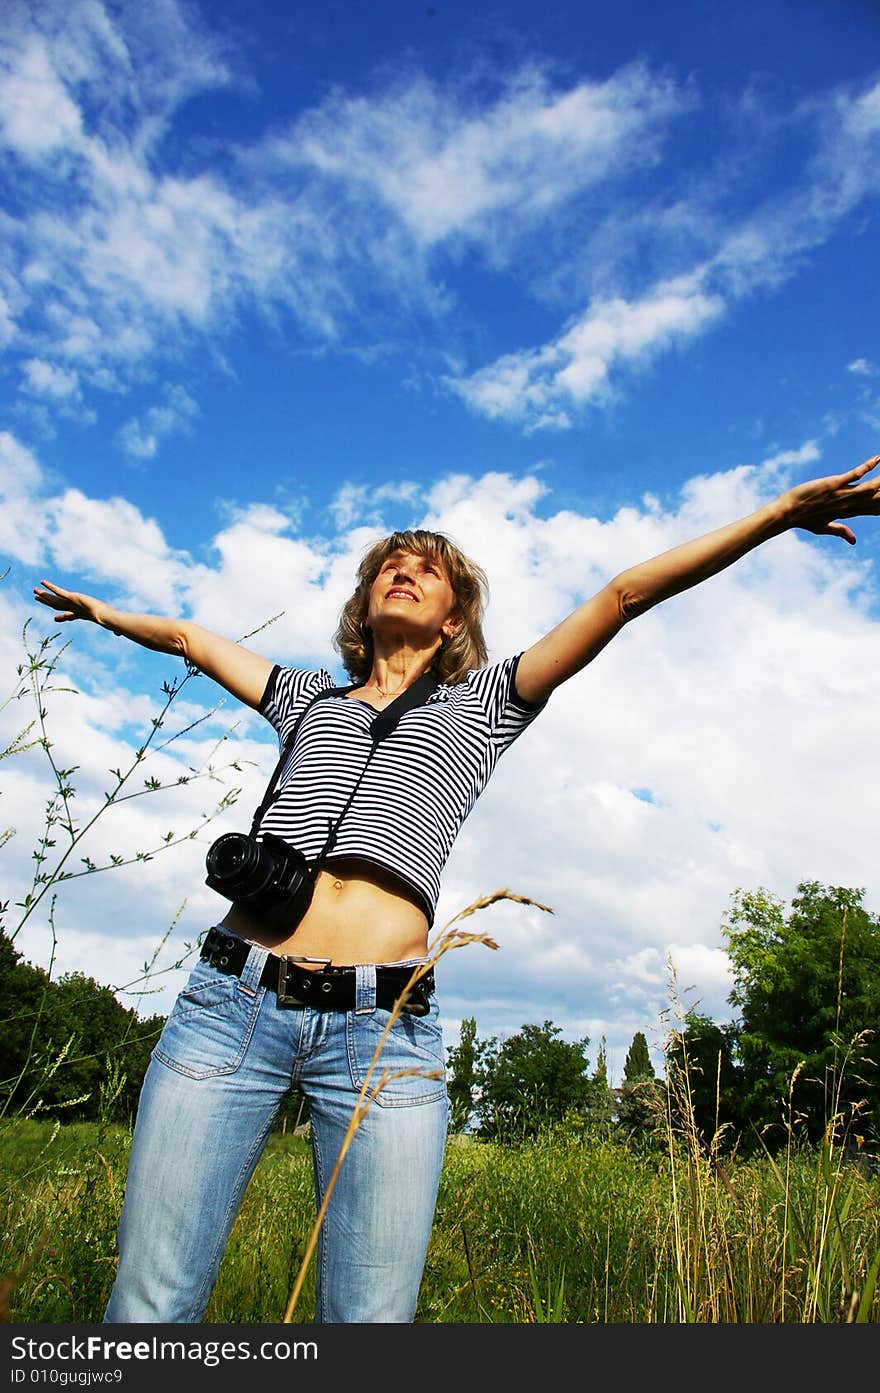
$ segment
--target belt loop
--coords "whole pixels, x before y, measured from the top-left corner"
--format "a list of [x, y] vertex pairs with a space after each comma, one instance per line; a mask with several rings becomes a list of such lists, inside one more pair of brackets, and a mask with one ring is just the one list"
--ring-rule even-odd
[[355, 965], [355, 1014], [364, 1014], [372, 1012], [376, 1009], [376, 966], [372, 963]]
[[249, 995], [255, 995], [260, 985], [260, 980], [266, 960], [269, 955], [269, 950], [257, 944], [252, 944], [244, 966], [240, 975], [240, 987]]

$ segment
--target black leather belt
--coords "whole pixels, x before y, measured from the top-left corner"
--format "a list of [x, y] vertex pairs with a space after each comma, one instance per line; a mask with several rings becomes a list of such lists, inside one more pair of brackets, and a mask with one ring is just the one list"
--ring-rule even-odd
[[[281, 956], [269, 952], [258, 984], [275, 992], [279, 1006], [342, 1011], [354, 1009], [356, 1002], [356, 972], [353, 966], [330, 966], [319, 969], [303, 968], [289, 956]], [[218, 970], [236, 976], [241, 976], [252, 946], [249, 942], [214, 926], [206, 936], [200, 956]], [[412, 975], [413, 968], [376, 965], [376, 1005], [383, 1010], [393, 1010]], [[429, 999], [436, 986], [432, 968], [410, 988], [401, 1010], [406, 1013], [419, 1016], [427, 1014], [430, 1009]]]

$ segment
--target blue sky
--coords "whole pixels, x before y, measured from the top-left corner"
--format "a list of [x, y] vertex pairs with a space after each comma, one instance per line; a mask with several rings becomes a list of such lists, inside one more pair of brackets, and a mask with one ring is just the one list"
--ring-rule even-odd
[[[880, 12], [866, 0], [684, 4], [242, 3], [12, 3], [0, 21], [0, 529], [2, 658], [12, 672], [33, 584], [44, 575], [139, 608], [186, 613], [237, 638], [282, 613], [253, 643], [278, 659], [334, 666], [330, 638], [363, 545], [391, 527], [420, 523], [446, 530], [489, 571], [492, 655], [519, 650], [623, 566], [756, 506], [791, 481], [852, 466], [880, 448], [877, 233], [880, 180]], [[452, 954], [444, 970], [450, 1036], [473, 1013], [481, 1036], [552, 1018], [569, 1034], [606, 1040], [618, 1070], [635, 1028], [659, 1039], [671, 962], [706, 1013], [725, 1019], [728, 982], [719, 926], [734, 888], [763, 886], [787, 900], [801, 878], [880, 888], [861, 841], [880, 781], [866, 778], [877, 659], [876, 523], [865, 521], [855, 549], [802, 535], [780, 538], [727, 575], [647, 616], [566, 689], [506, 761], [453, 852], [442, 909], [447, 915], [502, 885], [554, 905], [554, 917], [498, 905], [484, 915], [501, 948]], [[151, 882], [111, 875], [69, 889], [57, 961], [121, 984], [188, 894], [175, 934], [194, 936], [217, 906], [200, 884], [203, 845], [156, 860]], [[64, 663], [81, 696], [58, 714], [88, 801], [135, 731], [170, 665], [78, 630]], [[47, 784], [36, 755], [5, 762], [0, 822], [17, 830], [1, 851], [14, 884], [24, 875]], [[252, 761], [242, 796], [256, 802], [272, 749], [258, 720], [225, 706], [162, 757], [198, 761], [231, 725]], [[145, 803], [119, 836], [148, 836], [170, 813]], [[48, 925], [30, 924], [20, 943], [37, 962], [47, 955]], [[216, 692], [189, 685], [185, 716], [210, 711]]]

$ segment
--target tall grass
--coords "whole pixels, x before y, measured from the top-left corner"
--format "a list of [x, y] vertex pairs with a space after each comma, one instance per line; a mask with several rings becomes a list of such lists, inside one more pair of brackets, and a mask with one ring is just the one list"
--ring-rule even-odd
[[[880, 1176], [846, 1160], [847, 1126], [833, 1111], [820, 1147], [802, 1145], [790, 1105], [783, 1151], [745, 1159], [722, 1155], [720, 1130], [707, 1144], [695, 1124], [690, 1066], [674, 1029], [666, 1052], [680, 1061], [655, 1092], [661, 1148], [646, 1152], [565, 1123], [516, 1147], [453, 1135], [447, 1144], [434, 1226], [415, 1320], [423, 1323], [866, 1323], [880, 1320]], [[0, 1274], [6, 1318], [18, 1322], [99, 1322], [114, 1278], [116, 1234], [131, 1135], [124, 1129], [104, 1124], [66, 1126], [19, 1116], [0, 1125], [3, 1174]], [[314, 1319], [313, 1255], [321, 1212], [315, 1217], [310, 1146], [305, 1137], [273, 1135], [244, 1197], [205, 1316], [205, 1323], [306, 1323]], [[502, 890], [475, 902], [448, 924], [430, 961], [452, 948], [475, 942], [496, 946], [488, 935], [463, 933], [457, 922], [503, 898], [534, 902]], [[379, 1050], [346, 1137], [349, 1143], [384, 1080]]]
[[[880, 1319], [880, 1179], [845, 1161], [847, 1132], [842, 1116], [833, 1111], [820, 1148], [802, 1146], [790, 1105], [783, 1151], [744, 1160], [722, 1157], [720, 1130], [707, 1145], [696, 1125], [687, 1052], [673, 1029], [666, 1053], [679, 1061], [656, 1093], [661, 1149], [643, 1153], [581, 1127], [563, 1125], [517, 1146], [450, 1137], [416, 1319], [423, 1323], [863, 1323]], [[0, 1125], [0, 1157], [4, 1164], [0, 1274], [6, 1318], [18, 1322], [98, 1322], [104, 1310], [115, 1270], [115, 1241], [130, 1143], [128, 1131], [108, 1124], [65, 1126], [19, 1116]], [[314, 1318], [313, 1256], [323, 1209], [315, 1217], [310, 1146], [300, 1137], [272, 1137], [244, 1199], [205, 1316], [206, 1323], [308, 1322]], [[476, 942], [497, 946], [487, 935], [461, 931], [459, 921], [503, 898], [535, 905], [535, 901], [500, 890], [477, 901], [450, 921], [428, 959], [433, 964], [448, 950]], [[379, 1045], [333, 1174], [330, 1188], [366, 1111], [385, 1084]]]
[[[880, 1305], [876, 1284], [880, 1239], [880, 1181], [822, 1148], [814, 1152], [793, 1147], [781, 1165], [765, 1156], [733, 1164], [729, 1173], [674, 1146], [668, 1154], [637, 1155], [611, 1142], [556, 1135], [512, 1146], [451, 1137], [447, 1147], [436, 1215], [416, 1319], [423, 1323], [797, 1323], [879, 1321]], [[84, 1124], [60, 1128], [30, 1118], [5, 1124], [0, 1139], [4, 1177], [0, 1271], [5, 1276], [6, 1318], [16, 1322], [99, 1322], [115, 1268], [115, 1236], [130, 1137], [123, 1128]], [[206, 1323], [276, 1323], [282, 1321], [314, 1224], [312, 1165], [307, 1138], [273, 1135], [238, 1215], [205, 1317]], [[299, 1324], [313, 1320], [313, 1271], [307, 1267], [295, 1316]]]

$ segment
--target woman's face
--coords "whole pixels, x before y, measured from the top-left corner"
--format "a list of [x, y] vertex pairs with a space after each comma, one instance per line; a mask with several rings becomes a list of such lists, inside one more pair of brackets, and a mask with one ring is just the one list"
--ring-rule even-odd
[[391, 640], [397, 635], [410, 641], [417, 637], [420, 642], [429, 644], [452, 634], [456, 626], [452, 618], [455, 602], [454, 592], [444, 569], [428, 557], [398, 550], [390, 554], [381, 567], [371, 588], [366, 622], [375, 634]]

